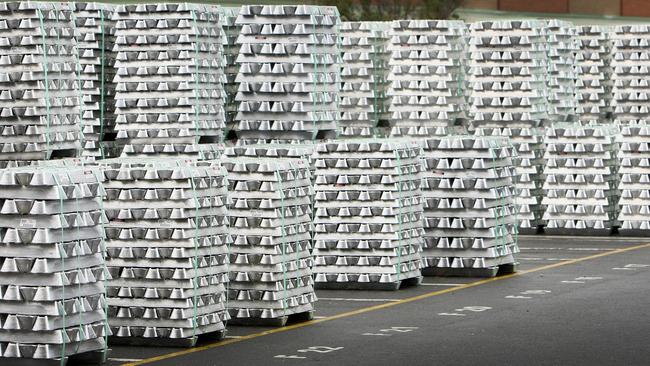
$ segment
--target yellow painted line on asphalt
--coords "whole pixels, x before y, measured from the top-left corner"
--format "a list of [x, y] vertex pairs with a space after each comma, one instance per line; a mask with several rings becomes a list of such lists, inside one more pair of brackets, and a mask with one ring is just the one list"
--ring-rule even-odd
[[496, 277], [481, 280], [437, 291], [427, 293], [407, 298], [394, 302], [390, 302], [330, 316], [324, 318], [311, 320], [309, 321], [242, 336], [238, 338], [231, 338], [211, 344], [149, 358], [140, 361], [122, 364], [125, 366], [135, 366], [147, 364], [190, 354], [224, 346], [269, 335], [288, 331], [321, 323], [384, 309], [448, 293], [454, 292], [473, 287], [518, 276], [586, 261], [612, 255], [645, 248], [650, 248], [650, 243], [638, 245], [570, 260], [538, 267], [531, 269]]

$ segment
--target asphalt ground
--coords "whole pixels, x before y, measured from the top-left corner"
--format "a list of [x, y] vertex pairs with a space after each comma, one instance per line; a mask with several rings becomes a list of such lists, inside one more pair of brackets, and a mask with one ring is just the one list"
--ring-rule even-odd
[[191, 349], [112, 346], [108, 365], [181, 365], [204, 366], [232, 365], [395, 365], [402, 363], [409, 365], [650, 365], [650, 311], [650, 238], [535, 236], [521, 236], [520, 240], [519, 271], [515, 274], [491, 278], [425, 277], [422, 285], [394, 291], [353, 291], [317, 290], [316, 318], [312, 321], [292, 324], [282, 328], [236, 326], [228, 325], [227, 339], [214, 343], [205, 343]]

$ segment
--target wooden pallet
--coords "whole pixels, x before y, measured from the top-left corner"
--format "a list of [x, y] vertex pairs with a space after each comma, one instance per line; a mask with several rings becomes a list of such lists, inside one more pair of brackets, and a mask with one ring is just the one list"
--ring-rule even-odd
[[319, 282], [315, 283], [314, 288], [316, 289], [339, 290], [355, 290], [388, 291], [395, 291], [401, 288], [416, 286], [422, 282], [422, 277], [415, 277], [413, 278], [404, 279], [397, 282], [386, 283], [370, 282], [372, 283], [352, 282]]
[[282, 327], [286, 326], [288, 322], [289, 323], [297, 323], [309, 321], [314, 319], [314, 310], [308, 311], [287, 315], [277, 318], [233, 318], [228, 321], [228, 325], [255, 326]]
[[454, 277], [488, 277], [486, 278], [494, 277], [498, 275], [502, 275], [511, 274], [517, 272], [518, 267], [518, 263], [511, 263], [509, 264], [503, 264], [496, 267], [484, 268], [443, 268], [435, 267], [422, 269], [422, 275], [427, 276]]
[[615, 232], [611, 234], [616, 235], [623, 237], [650, 237], [650, 230], [632, 229], [622, 229], [618, 228]]
[[202, 334], [193, 337], [176, 339], [168, 338], [155, 338], [133, 337], [119, 337], [111, 336], [107, 339], [110, 345], [146, 346], [185, 348], [190, 348], [195, 346], [199, 342], [208, 342], [206, 341], [215, 342], [224, 339], [226, 334], [226, 329], [218, 331]]
[[542, 225], [538, 225], [537, 227], [533, 228], [518, 228], [518, 234], [521, 235], [533, 235], [540, 234], [544, 233], [544, 226]]
[[544, 228], [543, 234], [548, 235], [579, 236], [609, 236], [614, 234], [618, 230], [614, 227], [615, 228], [597, 229], [575, 229], [553, 228]]

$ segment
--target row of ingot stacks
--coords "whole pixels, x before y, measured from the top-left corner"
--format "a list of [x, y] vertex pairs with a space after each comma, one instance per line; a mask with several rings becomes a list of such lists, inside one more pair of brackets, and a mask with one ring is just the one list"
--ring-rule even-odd
[[422, 207], [420, 187], [421, 179], [420, 147], [417, 142], [400, 142], [393, 139], [336, 140], [318, 145], [315, 152], [315, 194], [314, 270], [316, 288], [353, 289], [384, 289], [395, 290], [406, 284], [417, 284], [421, 281]]
[[545, 232], [552, 234], [587, 235], [606, 234], [617, 225], [618, 183], [617, 160], [618, 144], [615, 140], [618, 133], [618, 127], [610, 125], [594, 125], [582, 126], [572, 123], [558, 123], [546, 129], [544, 161], [545, 159], [543, 194], [542, 204], [545, 208], [543, 219], [546, 223]]
[[389, 88], [387, 94], [390, 99], [390, 114], [391, 136], [430, 136], [433, 128], [452, 126], [457, 120], [465, 117], [465, 95], [465, 60], [466, 26], [463, 21], [433, 20], [398, 20], [391, 23], [389, 50], [391, 54], [389, 63], [390, 69], [388, 76]]
[[576, 84], [576, 95], [577, 103], [576, 112], [579, 121], [600, 123], [606, 121], [611, 110], [611, 98], [612, 84], [610, 63], [611, 59], [611, 47], [610, 30], [603, 26], [578, 26], [576, 37], [578, 44], [578, 50], [575, 56]]
[[239, 51], [239, 47], [237, 44], [237, 39], [240, 33], [240, 27], [235, 23], [239, 12], [240, 7], [221, 7], [222, 15], [221, 23], [224, 31], [224, 52], [225, 64], [224, 71], [226, 79], [224, 89], [226, 93], [225, 116], [226, 129], [225, 136], [228, 139], [228, 132], [233, 128], [237, 111], [237, 105], [235, 98], [238, 88], [238, 83], [235, 81], [238, 73], [238, 67], [236, 61]]
[[220, 14], [216, 6], [181, 3], [183, 4], [154, 4], [120, 5], [115, 7], [116, 30], [115, 34], [116, 70], [115, 82], [116, 86], [116, 137], [118, 145], [123, 148], [122, 156], [197, 156], [202, 144], [213, 144], [222, 141], [225, 124], [224, 104], [225, 100], [224, 84], [223, 33], [219, 22]]
[[611, 62], [613, 86], [612, 99], [613, 116], [616, 121], [622, 123], [644, 119], [650, 114], [650, 94], [648, 93], [650, 68], [650, 52], [648, 48], [650, 44], [650, 25], [639, 24], [639, 25], [618, 25], [611, 34], [613, 45], [611, 53]]
[[390, 55], [387, 49], [389, 22], [343, 22], [340, 29], [342, 60], [341, 77], [342, 85], [339, 97], [339, 109], [340, 113], [339, 130], [339, 135], [346, 138], [365, 137], [370, 137], [376, 134], [376, 128], [381, 120], [385, 120], [387, 108], [386, 92], [387, 86], [386, 77]]
[[[229, 216], [234, 238], [230, 253], [231, 265], [230, 271], [229, 310], [234, 324], [284, 326], [289, 318], [311, 319], [313, 315], [313, 305], [316, 300], [313, 288], [311, 246], [311, 203], [312, 189], [308, 162], [303, 159], [269, 157], [268, 148], [246, 148], [247, 155], [257, 155], [253, 158], [230, 156], [223, 158], [223, 165], [228, 170], [229, 190]], [[226, 153], [235, 155], [244, 151], [232, 149]]]
[[636, 123], [622, 126], [619, 138], [620, 148], [618, 152], [619, 173], [620, 179], [618, 187], [620, 198], [618, 204], [619, 212], [617, 217], [620, 224], [619, 235], [647, 235], [650, 229], [650, 127], [644, 120]]
[[228, 281], [228, 247], [230, 240], [226, 210], [226, 172], [217, 166], [198, 166], [194, 163], [180, 160], [116, 158], [100, 161], [106, 180], [106, 199], [104, 206], [109, 222], [107, 226], [107, 265], [112, 278], [107, 287], [110, 326], [113, 332], [111, 343], [145, 345], [153, 341], [157, 345], [193, 346], [201, 334], [218, 338], [224, 336], [224, 323], [229, 317], [226, 308], [226, 285]]
[[236, 81], [240, 86], [235, 99], [239, 105], [233, 136], [239, 139], [249, 139], [261, 142], [320, 139], [335, 136], [337, 127], [341, 58], [338, 39], [339, 15], [336, 7], [327, 7], [300, 5], [251, 5], [241, 7], [235, 25], [241, 27], [237, 43], [240, 47], [236, 62], [240, 66]]
[[72, 21], [78, 55], [78, 68], [76, 75], [80, 88], [80, 104], [81, 156], [89, 160], [120, 155], [115, 148], [114, 143], [107, 140], [114, 140], [114, 98], [115, 88], [113, 84], [115, 56], [113, 51], [114, 43], [115, 22], [112, 20], [113, 6], [109, 4], [95, 3], [72, 3], [73, 13]]
[[79, 99], [81, 94], [75, 72], [78, 59], [69, 6], [65, 3], [7, 2], [0, 4], [0, 36], [2, 40], [0, 47], [0, 117], [0, 168], [19, 165], [27, 165], [33, 161], [78, 155], [79, 147]]
[[429, 275], [494, 277], [498, 272], [511, 274], [516, 268], [514, 254], [518, 253], [516, 220], [515, 193], [513, 182], [515, 171], [512, 160], [514, 151], [506, 137], [483, 137], [458, 135], [425, 139], [423, 157], [425, 166], [422, 190], [424, 205], [424, 222], [423, 275]]
[[575, 120], [577, 102], [576, 101], [576, 87], [575, 56], [578, 50], [578, 44], [576, 40], [576, 30], [572, 23], [555, 19], [546, 21], [546, 41], [548, 62], [547, 63], [548, 113], [548, 120], [555, 122], [570, 122]]
[[0, 240], [2, 247], [0, 262], [0, 363], [10, 365], [50, 363], [64, 366], [70, 357], [82, 357], [97, 363], [105, 361], [107, 328], [105, 282], [107, 278], [104, 265], [103, 224], [101, 176], [83, 168], [40, 168], [24, 167], [0, 170]]
[[539, 200], [541, 196], [542, 172], [543, 131], [538, 127], [547, 116], [546, 95], [546, 77], [547, 73], [544, 22], [533, 20], [520, 21], [487, 21], [470, 24], [469, 71], [470, 105], [471, 126], [477, 135], [509, 137], [517, 152], [514, 164], [517, 168], [515, 183], [518, 197], [519, 226], [521, 230], [535, 232], [541, 223], [542, 210]]

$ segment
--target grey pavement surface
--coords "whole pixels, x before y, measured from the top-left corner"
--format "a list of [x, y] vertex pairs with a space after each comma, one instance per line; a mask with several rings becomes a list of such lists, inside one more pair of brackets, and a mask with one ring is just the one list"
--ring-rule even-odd
[[[650, 242], [650, 238], [536, 236], [521, 236], [520, 241], [520, 274], [492, 281], [476, 278], [427, 277], [421, 286], [394, 291], [318, 291], [316, 322], [263, 335], [258, 333], [276, 329], [265, 327], [228, 326], [228, 338], [223, 342], [201, 345], [195, 350], [149, 347], [112, 347], [108, 366], [142, 362], [150, 358], [176, 352], [181, 354], [148, 363], [152, 365], [190, 365], [194, 366], [241, 365], [393, 365], [400, 363], [416, 365], [650, 365], [650, 311], [650, 246], [623, 252], [614, 251]], [[536, 269], [608, 252], [608, 255], [549, 268]], [[430, 295], [440, 290], [453, 290], [444, 294]], [[423, 298], [404, 301], [415, 296]], [[463, 285], [483, 281], [473, 286]]]

